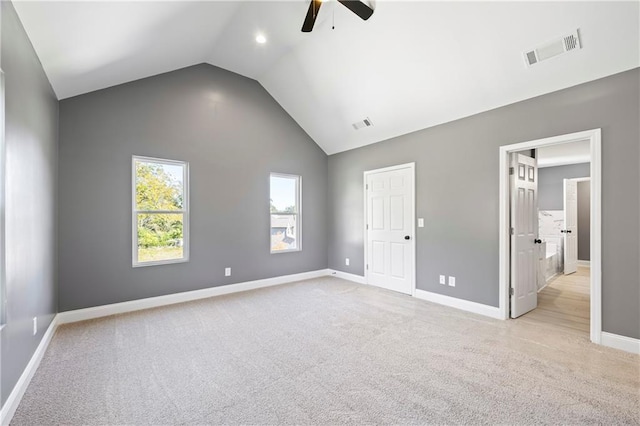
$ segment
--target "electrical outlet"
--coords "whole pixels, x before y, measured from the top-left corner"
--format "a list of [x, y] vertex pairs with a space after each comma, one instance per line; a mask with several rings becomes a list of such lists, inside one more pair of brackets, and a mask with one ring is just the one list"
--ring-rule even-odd
[[345, 265], [348, 266], [350, 265], [350, 260], [351, 259], [347, 258], [345, 260]]
[[37, 317], [33, 317], [33, 335], [35, 336], [37, 333]]
[[440, 275], [439, 278], [439, 283], [443, 285], [446, 285], [446, 277], [444, 275]]
[[225, 275], [226, 277], [231, 276], [231, 269], [230, 267], [226, 267], [225, 270]]
[[455, 285], [455, 277], [453, 276], [449, 276], [449, 280], [448, 285], [452, 287], [455, 287], [456, 283]]

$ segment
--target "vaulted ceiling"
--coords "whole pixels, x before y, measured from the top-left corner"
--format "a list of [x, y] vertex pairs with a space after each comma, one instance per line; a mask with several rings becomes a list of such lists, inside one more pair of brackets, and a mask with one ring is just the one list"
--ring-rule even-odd
[[[14, 5], [58, 97], [62, 99], [195, 64], [207, 62], [259, 81], [327, 154], [344, 151], [631, 69], [640, 66], [640, 2], [483, 2], [379, 1], [369, 3], [376, 11], [368, 21], [363, 21], [335, 1], [325, 1], [312, 33], [300, 32], [309, 1], [203, 1], [199, 2], [169, 1], [70, 2], [14, 1]], [[583, 48], [527, 68], [522, 53], [579, 28]], [[369, 116], [374, 126], [355, 130], [351, 124]], [[263, 34], [268, 42], [259, 45], [255, 40], [256, 34]]]

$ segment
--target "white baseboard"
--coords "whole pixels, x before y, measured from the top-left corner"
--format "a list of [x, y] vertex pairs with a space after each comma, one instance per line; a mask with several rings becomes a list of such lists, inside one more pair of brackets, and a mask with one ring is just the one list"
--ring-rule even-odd
[[340, 271], [329, 269], [328, 275], [354, 282], [360, 284], [367, 284], [364, 276], [357, 275]]
[[256, 289], [321, 277], [329, 275], [329, 270], [320, 270], [271, 278], [226, 285], [198, 290], [136, 300], [94, 307], [62, 312], [58, 314], [58, 323], [63, 324], [87, 320], [107, 316], [179, 303]]
[[538, 293], [539, 293], [543, 290], [549, 285], [549, 281], [545, 282], [544, 286], [538, 289], [537, 292]]
[[602, 331], [601, 334], [601, 343], [602, 345], [610, 347], [628, 352], [636, 354], [640, 354], [640, 339], [636, 339], [628, 337], [606, 332]]
[[497, 319], [502, 319], [499, 308], [448, 296], [422, 290], [416, 288], [415, 297], [421, 299], [447, 306], [482, 315]]
[[[364, 277], [357, 275], [328, 269], [227, 285], [199, 290], [125, 302], [59, 313], [54, 317], [22, 375], [0, 411], [0, 425], [8, 425], [12, 418], [51, 341], [57, 327], [62, 324], [80, 321], [139, 310], [251, 290], [326, 276], [334, 276], [362, 284], [366, 284]], [[415, 297], [421, 299], [470, 312], [498, 319], [502, 319], [499, 308], [422, 290], [416, 288]], [[640, 340], [605, 332], [601, 332], [601, 344], [607, 346], [640, 355]]]
[[0, 425], [8, 425], [11, 421], [29, 384], [35, 373], [50, 343], [58, 325], [58, 319], [56, 314], [51, 322], [30, 360], [6, 401], [0, 412]]
[[577, 263], [578, 266], [583, 266], [590, 267], [591, 262], [588, 260], [578, 260]]

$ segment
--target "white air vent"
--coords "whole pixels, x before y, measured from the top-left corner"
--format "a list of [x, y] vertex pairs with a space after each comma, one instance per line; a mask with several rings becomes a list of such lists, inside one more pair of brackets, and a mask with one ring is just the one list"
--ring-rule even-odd
[[373, 124], [369, 117], [365, 118], [365, 119], [352, 124], [353, 128], [356, 130], [358, 130], [365, 127], [369, 127], [373, 125]]
[[524, 53], [524, 58], [527, 65], [531, 66], [537, 63], [574, 50], [580, 49], [581, 45], [579, 37], [578, 28], [575, 31], [562, 37], [533, 49]]

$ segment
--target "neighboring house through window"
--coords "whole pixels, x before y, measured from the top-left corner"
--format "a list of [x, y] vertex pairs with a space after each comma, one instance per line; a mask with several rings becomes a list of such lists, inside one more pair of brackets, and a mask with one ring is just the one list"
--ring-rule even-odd
[[188, 163], [180, 161], [134, 156], [132, 164], [133, 196], [133, 257], [132, 262], [134, 267], [155, 265], [188, 261], [189, 247], [189, 216]]
[[271, 232], [271, 253], [278, 253], [301, 250], [301, 211], [300, 207], [301, 189], [301, 177], [296, 175], [289, 175], [277, 173], [270, 174], [270, 210]]

